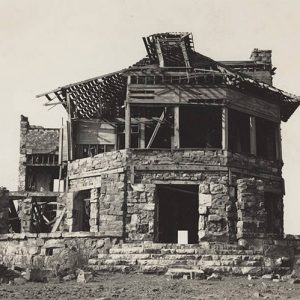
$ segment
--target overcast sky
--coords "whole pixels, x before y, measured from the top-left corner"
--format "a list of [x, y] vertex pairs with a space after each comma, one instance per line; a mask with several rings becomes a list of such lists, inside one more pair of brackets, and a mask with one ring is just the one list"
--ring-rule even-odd
[[[19, 122], [21, 113], [28, 117], [31, 124], [49, 127], [60, 127], [62, 117], [66, 117], [63, 110], [59, 106], [49, 111], [43, 100], [35, 99], [35, 95], [45, 92], [60, 86], [124, 68], [144, 57], [146, 53], [141, 38], [153, 33], [171, 31], [188, 31], [193, 33], [196, 51], [217, 60], [238, 60], [248, 59], [253, 48], [273, 50], [273, 65], [277, 67], [274, 85], [289, 92], [300, 95], [300, 62], [299, 58], [300, 52], [300, 0], [256, 0], [250, 1], [178, 0], [109, 0], [103, 1], [81, 0], [0, 0], [0, 134], [0, 186], [5, 186], [11, 190], [16, 190], [19, 149]], [[300, 182], [299, 178], [300, 156], [300, 137], [299, 133], [300, 109], [282, 127], [283, 139], [284, 175], [286, 183], [285, 210], [285, 233], [300, 233]]]

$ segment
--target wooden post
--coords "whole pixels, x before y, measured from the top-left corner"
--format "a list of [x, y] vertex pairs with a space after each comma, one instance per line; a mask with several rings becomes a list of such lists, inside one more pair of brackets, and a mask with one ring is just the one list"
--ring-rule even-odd
[[127, 92], [125, 106], [125, 149], [126, 149], [130, 148], [131, 142], [131, 118], [130, 105], [128, 102], [129, 87], [131, 82], [131, 78], [129, 74], [127, 82]]
[[277, 123], [275, 135], [276, 141], [276, 159], [280, 161], [282, 160], [282, 146], [281, 131], [280, 122], [278, 125]]
[[143, 149], [145, 148], [145, 128], [146, 130], [145, 123], [143, 122], [141, 123], [140, 124], [140, 148]]
[[68, 160], [72, 160], [74, 159], [73, 154], [73, 136], [72, 119], [72, 115], [70, 98], [68, 90], [66, 90], [66, 97], [68, 108], [68, 119], [69, 123], [68, 130], [68, 135], [69, 155]]
[[256, 118], [254, 116], [250, 116], [250, 153], [254, 155], [258, 154], [257, 153], [256, 140]]
[[180, 134], [179, 130], [180, 130], [179, 126], [180, 122], [179, 118], [180, 118], [179, 106], [175, 106], [174, 109], [174, 148], [180, 148]]
[[223, 107], [222, 110], [222, 149], [224, 150], [228, 150], [228, 109], [227, 107]]

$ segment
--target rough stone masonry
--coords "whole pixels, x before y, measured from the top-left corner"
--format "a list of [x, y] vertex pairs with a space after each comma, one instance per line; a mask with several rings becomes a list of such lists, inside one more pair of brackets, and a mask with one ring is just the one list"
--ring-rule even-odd
[[[286, 122], [300, 104], [300, 98], [272, 86], [273, 71], [271, 51], [254, 49], [249, 60], [218, 62], [199, 53], [194, 48], [192, 33], [162, 33], [143, 38], [148, 56], [127, 69], [68, 85], [37, 96], [46, 98], [51, 105], [56, 98], [67, 111], [68, 121], [60, 128], [47, 128], [31, 125], [27, 117], [22, 115], [20, 125], [19, 191], [0, 190], [0, 263], [24, 267], [35, 266], [50, 269], [75, 265], [80, 262], [95, 270], [116, 270], [123, 271], [138, 270], [143, 272], [170, 273], [175, 267], [197, 273], [219, 272], [237, 274], [280, 272], [288, 272], [298, 268], [299, 237], [284, 236], [283, 213], [284, 181], [282, 177], [281, 122]], [[184, 243], [179, 237], [182, 231], [188, 237]]]

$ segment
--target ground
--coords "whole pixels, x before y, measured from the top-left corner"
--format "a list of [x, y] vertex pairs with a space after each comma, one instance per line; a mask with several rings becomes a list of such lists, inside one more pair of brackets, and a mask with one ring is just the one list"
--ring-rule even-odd
[[61, 283], [50, 282], [48, 283], [36, 283], [28, 282], [24, 284], [17, 285], [3, 284], [0, 285], [0, 299], [100, 299], [104, 300], [113, 299], [206, 299], [287, 299], [300, 299], [300, 284], [292, 284], [289, 282], [275, 282], [263, 279], [256, 279], [248, 280], [247, 278], [231, 277], [224, 278], [220, 281], [171, 279], [164, 276], [132, 274], [99, 274], [92, 282], [81, 284], [72, 281]]

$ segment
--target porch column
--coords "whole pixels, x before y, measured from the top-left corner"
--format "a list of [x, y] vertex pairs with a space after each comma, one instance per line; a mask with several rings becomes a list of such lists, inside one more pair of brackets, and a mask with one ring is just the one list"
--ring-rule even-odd
[[224, 150], [228, 150], [228, 109], [227, 107], [223, 107], [222, 110], [222, 149]]
[[129, 86], [131, 82], [131, 78], [132, 77], [128, 76], [127, 83], [127, 92], [125, 104], [125, 149], [126, 149], [130, 148], [131, 140], [131, 118], [130, 105], [128, 102]]
[[256, 140], [256, 118], [254, 116], [250, 116], [250, 153], [254, 155], [258, 154], [257, 153]]
[[141, 123], [140, 124], [140, 148], [143, 149], [145, 148], [145, 123], [143, 122]]
[[180, 149], [180, 137], [179, 132], [180, 128], [179, 124], [180, 120], [179, 119], [180, 117], [179, 106], [175, 106], [174, 109], [174, 148], [178, 149], [179, 147]]

